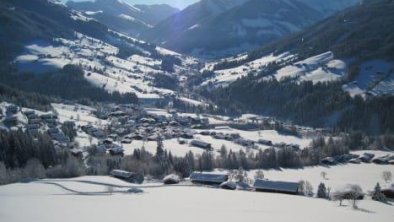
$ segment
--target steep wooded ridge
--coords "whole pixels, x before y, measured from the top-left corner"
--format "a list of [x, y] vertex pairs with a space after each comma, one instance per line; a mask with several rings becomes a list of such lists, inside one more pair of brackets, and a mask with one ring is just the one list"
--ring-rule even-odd
[[[249, 53], [238, 60], [227, 61], [217, 64], [218, 69], [231, 70], [268, 55], [280, 55], [284, 53], [295, 56], [290, 61], [269, 63], [256, 72], [243, 77], [225, 87], [221, 87], [203, 91], [221, 106], [224, 112], [245, 112], [250, 111], [272, 115], [276, 115], [299, 123], [317, 126], [331, 126], [343, 129], [361, 129], [376, 133], [381, 133], [389, 129], [393, 130], [393, 119], [390, 114], [393, 107], [393, 66], [394, 18], [392, 12], [394, 8], [394, 1], [388, 0], [379, 0], [365, 3], [344, 11], [304, 31]], [[347, 64], [346, 73], [333, 81], [308, 81], [301, 78], [317, 72], [325, 74], [332, 72], [339, 68], [318, 59], [327, 56], [331, 57], [327, 60], [336, 63], [342, 62]], [[291, 75], [298, 70], [303, 70], [295, 75]], [[355, 88], [362, 93], [354, 93]], [[363, 99], [356, 95], [365, 95]], [[285, 77], [279, 78], [280, 74]], [[319, 61], [314, 63], [310, 61]]]
[[189, 7], [179, 13], [160, 23], [144, 35], [146, 39], [183, 53], [190, 53], [198, 56], [213, 57], [221, 57], [225, 55], [229, 55], [251, 49], [260, 45], [268, 43], [298, 31], [319, 21], [333, 14], [338, 11], [357, 3], [357, 0], [337, 1], [326, 1], [296, 0], [292, 1], [280, 0], [250, 0], [248, 1], [204, 0]]
[[61, 5], [51, 3], [46, 0], [31, 0], [27, 1], [21, 0], [5, 0], [0, 2], [0, 23], [1, 27], [0, 32], [0, 61], [9, 61], [15, 57], [23, 48], [25, 44], [31, 41], [39, 39], [46, 40], [51, 40], [55, 37], [73, 38], [75, 31], [97, 38], [103, 38], [107, 33], [108, 28], [93, 20], [87, 20], [83, 21], [78, 19], [73, 19], [73, 14], [68, 8]]

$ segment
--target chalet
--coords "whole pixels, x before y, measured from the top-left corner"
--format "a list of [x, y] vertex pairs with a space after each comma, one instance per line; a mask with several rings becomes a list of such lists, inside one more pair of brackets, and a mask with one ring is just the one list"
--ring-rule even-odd
[[18, 124], [18, 118], [15, 116], [6, 116], [3, 121], [4, 124], [8, 126], [14, 126]]
[[91, 134], [93, 136], [97, 138], [104, 138], [105, 136], [105, 132], [103, 130], [95, 128], [93, 128]]
[[131, 172], [120, 170], [112, 170], [110, 173], [110, 175], [116, 178], [129, 182], [133, 183], [137, 183], [141, 184], [144, 180], [144, 179], [143, 175]]
[[36, 116], [35, 112], [33, 111], [27, 110], [29, 111], [24, 111], [23, 113], [28, 119], [32, 119], [31, 118]]
[[197, 172], [193, 172], [190, 176], [190, 179], [192, 183], [202, 184], [211, 185], [219, 185], [223, 183], [224, 182], [228, 181], [229, 177], [229, 175], [228, 174], [218, 173]]
[[334, 159], [336, 158], [331, 157], [327, 157], [325, 158], [320, 161], [322, 163], [320, 164], [327, 165], [336, 165], [338, 162]]
[[362, 161], [358, 158], [352, 158], [354, 159], [350, 159], [349, 162], [349, 163], [356, 164], [360, 164], [361, 162]]
[[194, 135], [192, 134], [194, 133], [188, 132], [185, 132], [181, 133], [180, 137], [184, 138], [185, 139], [192, 139]]
[[218, 133], [214, 135], [212, 135], [213, 138], [223, 140], [225, 139], [225, 135], [222, 133]]
[[291, 194], [295, 195], [298, 193], [299, 185], [298, 183], [293, 182], [273, 181], [257, 179], [254, 184], [254, 188], [256, 191], [263, 192], [282, 193], [287, 194]]
[[189, 143], [193, 146], [201, 148], [207, 150], [212, 150], [211, 144], [203, 141], [197, 140], [193, 140]]
[[234, 142], [240, 145], [247, 147], [252, 146], [254, 145], [254, 141], [241, 138], [239, 138], [234, 141]]
[[124, 155], [124, 151], [123, 147], [116, 145], [112, 147], [113, 148], [108, 149], [109, 153], [113, 156], [122, 156]]
[[382, 157], [378, 157], [373, 159], [372, 162], [376, 164], [385, 165], [383, 164], [388, 164], [389, 158], [388, 156], [384, 156]]
[[40, 125], [38, 124], [28, 124], [27, 127], [28, 130], [38, 130], [40, 127]]
[[71, 149], [70, 152], [73, 156], [78, 158], [81, 159], [83, 158], [83, 151], [81, 149], [73, 148], [75, 149]]
[[110, 134], [109, 136], [108, 134], [108, 138], [109, 138], [115, 141], [116, 139], [117, 141], [118, 135], [114, 134]]
[[42, 120], [43, 119], [45, 121], [52, 120], [56, 120], [57, 118], [57, 116], [51, 113], [47, 113], [49, 114], [44, 114], [40, 116]]
[[207, 136], [211, 134], [210, 133], [209, 131], [201, 131], [200, 134], [203, 135]]
[[273, 145], [272, 141], [269, 140], [259, 139], [258, 142], [260, 144], [268, 146], [272, 146]]
[[19, 109], [18, 106], [13, 105], [9, 105], [6, 110], [6, 114], [9, 115], [17, 114]]
[[38, 118], [33, 118], [35, 119], [28, 119], [28, 123], [31, 124], [41, 124], [42, 120]]
[[38, 136], [39, 134], [39, 129], [28, 129], [27, 132], [29, 135], [34, 136]]
[[358, 158], [363, 162], [369, 163], [373, 159], [375, 155], [370, 153], [365, 153], [360, 157]]
[[132, 142], [132, 140], [125, 138], [123, 139], [122, 139], [121, 143], [126, 144], [131, 144]]

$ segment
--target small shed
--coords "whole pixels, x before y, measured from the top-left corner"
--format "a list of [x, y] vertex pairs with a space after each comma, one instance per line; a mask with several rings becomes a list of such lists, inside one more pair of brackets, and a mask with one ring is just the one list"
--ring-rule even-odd
[[386, 198], [393, 199], [394, 199], [394, 183], [391, 188], [386, 189], [382, 189], [382, 193], [384, 194]]
[[228, 181], [229, 177], [229, 175], [228, 174], [218, 173], [199, 172], [198, 172], [194, 172], [190, 175], [190, 179], [192, 183], [204, 184], [209, 185], [219, 185], [223, 183], [224, 182]]
[[236, 190], [237, 188], [237, 184], [233, 182], [229, 181], [225, 181], [227, 182], [222, 182], [224, 183], [220, 184], [220, 188], [222, 189], [229, 190]]
[[280, 193], [296, 195], [298, 192], [299, 187], [299, 183], [291, 182], [277, 181], [273, 181], [257, 179], [254, 184], [254, 189], [257, 191], [261, 192], [265, 192]]
[[334, 165], [338, 163], [335, 158], [331, 157], [326, 157], [328, 158], [325, 158], [321, 160], [321, 164], [328, 165]]

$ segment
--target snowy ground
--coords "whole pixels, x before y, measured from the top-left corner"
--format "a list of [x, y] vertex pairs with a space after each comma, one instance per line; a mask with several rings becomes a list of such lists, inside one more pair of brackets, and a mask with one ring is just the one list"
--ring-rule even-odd
[[[163, 186], [156, 182], [139, 185], [133, 185], [108, 177], [82, 177], [68, 180], [43, 180], [30, 183], [22, 183], [0, 186], [0, 220], [10, 222], [29, 221], [33, 222], [66, 221], [92, 221], [99, 222], [131, 220], [145, 222], [170, 221], [174, 222], [183, 221], [195, 222], [200, 221], [225, 221], [229, 222], [266, 220], [278, 222], [299, 221], [320, 221], [324, 222], [341, 221], [353, 221], [362, 222], [377, 221], [382, 222], [391, 221], [394, 217], [394, 207], [390, 204], [385, 204], [373, 201], [369, 197], [365, 200], [359, 202], [359, 210], [354, 210], [349, 206], [339, 207], [337, 202], [299, 196], [241, 191], [229, 191], [212, 188], [193, 186], [186, 183], [175, 186]], [[317, 167], [300, 170], [265, 171], [266, 176], [273, 180], [291, 180], [308, 179], [316, 187], [317, 183], [321, 182], [320, 173], [324, 169], [327, 173], [328, 180], [323, 181], [331, 186], [349, 183], [359, 183], [365, 191], [373, 186], [379, 179], [379, 173], [383, 170], [394, 170], [394, 166], [380, 166], [372, 164], [356, 165], [337, 166], [330, 168]], [[134, 194], [124, 192], [133, 186], [142, 189], [144, 193]], [[108, 194], [108, 187], [113, 187], [113, 195]]]

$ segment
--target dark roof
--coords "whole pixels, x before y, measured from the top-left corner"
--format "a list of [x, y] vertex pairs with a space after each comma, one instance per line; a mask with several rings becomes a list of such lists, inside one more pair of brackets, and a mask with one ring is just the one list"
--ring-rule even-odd
[[190, 176], [190, 180], [193, 182], [197, 182], [216, 183], [220, 184], [228, 180], [228, 174], [213, 173], [197, 172], [193, 172]]
[[275, 192], [293, 193], [297, 193], [298, 192], [299, 184], [294, 182], [273, 181], [265, 180], [258, 180], [260, 179], [256, 180], [254, 184], [254, 188], [257, 190], [261, 190]]
[[211, 148], [211, 144], [203, 141], [197, 140], [192, 140], [191, 143], [191, 145], [203, 148]]

